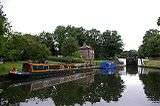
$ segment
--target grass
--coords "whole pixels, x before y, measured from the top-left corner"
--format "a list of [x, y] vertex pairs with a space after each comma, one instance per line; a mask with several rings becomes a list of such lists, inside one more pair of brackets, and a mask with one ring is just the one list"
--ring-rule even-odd
[[100, 66], [100, 65], [103, 61], [107, 61], [105, 60], [94, 60], [93, 63], [95, 66]]
[[156, 68], [160, 68], [160, 60], [150, 60], [148, 61], [144, 61], [144, 65], [145, 67]]
[[0, 75], [4, 74], [8, 74], [10, 70], [11, 70], [13, 66], [18, 70], [21, 70], [22, 62], [20, 61], [16, 61], [18, 62], [8, 62], [1, 64], [0, 65]]

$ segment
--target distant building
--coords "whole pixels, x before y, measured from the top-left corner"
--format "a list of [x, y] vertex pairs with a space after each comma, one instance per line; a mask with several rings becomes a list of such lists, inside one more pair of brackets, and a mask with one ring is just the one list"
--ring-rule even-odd
[[94, 49], [90, 46], [86, 45], [86, 44], [85, 42], [81, 48], [80, 46], [80, 52], [82, 57], [85, 61], [87, 65], [92, 63], [92, 62], [94, 59]]

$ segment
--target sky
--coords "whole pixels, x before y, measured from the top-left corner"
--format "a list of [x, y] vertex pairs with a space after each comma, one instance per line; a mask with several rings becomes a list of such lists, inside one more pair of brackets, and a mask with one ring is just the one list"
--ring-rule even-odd
[[12, 30], [25, 33], [31, 33], [35, 34], [40, 32], [45, 31], [53, 32], [58, 25], [72, 25], [77, 27], [81, 26], [88, 30], [95, 28], [102, 32], [106, 30], [117, 30], [122, 37], [124, 44], [124, 50], [128, 50], [133, 49], [138, 50], [138, 48], [142, 43], [143, 37], [146, 31], [155, 28], [159, 29], [156, 23], [158, 18], [160, 15], [160, 0], [0, 0], [4, 6], [3, 10], [7, 16], [8, 19], [12, 26]]

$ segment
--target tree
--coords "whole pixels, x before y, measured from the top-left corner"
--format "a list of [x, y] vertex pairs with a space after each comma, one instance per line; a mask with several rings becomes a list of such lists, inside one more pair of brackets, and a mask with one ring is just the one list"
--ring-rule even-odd
[[8, 21], [6, 17], [6, 13], [5, 15], [2, 9], [3, 9], [3, 6], [2, 6], [0, 1], [0, 57], [3, 57], [5, 52], [4, 51], [4, 47], [6, 40], [7, 42], [7, 38], [8, 37], [4, 36], [8, 34], [10, 30], [10, 26], [8, 22], [6, 21]]
[[90, 29], [92, 30], [87, 30], [86, 33], [86, 41], [85, 39], [86, 44], [91, 46], [95, 51], [95, 57], [98, 58], [99, 56], [99, 43], [100, 39], [99, 39], [101, 35], [101, 32], [99, 30], [95, 29]]
[[43, 32], [39, 34], [40, 42], [45, 44], [50, 50], [52, 54], [52, 55], [56, 55], [57, 53], [56, 47], [56, 43], [54, 38], [54, 34], [52, 33], [47, 32]]
[[[67, 27], [61, 26], [57, 26], [54, 32], [54, 36], [56, 43], [57, 41], [57, 46], [60, 50], [62, 49], [60, 49], [63, 43], [66, 39], [67, 38], [71, 37], [75, 39], [80, 47], [81, 46], [83, 45], [83, 44], [86, 40], [86, 33], [85, 29], [84, 29], [81, 27], [76, 27], [68, 25]], [[60, 53], [62, 53], [61, 50]]]
[[160, 16], [157, 21], [157, 25], [160, 26]]
[[6, 42], [5, 49], [5, 58], [6, 56], [8, 60], [13, 60], [11, 61], [20, 60], [29, 60], [27, 59], [36, 60], [40, 60], [46, 58], [50, 55], [50, 51], [49, 50], [45, 44], [41, 44], [39, 41], [39, 39], [35, 36], [28, 34], [24, 34], [24, 35], [20, 33], [14, 33], [10, 39]]
[[127, 51], [123, 51], [119, 56], [119, 57], [126, 58], [126, 62], [127, 64], [125, 65], [135, 65], [133, 66], [137, 65], [138, 59], [137, 61], [138, 57], [138, 52], [135, 50], [131, 50]]
[[77, 42], [73, 37], [69, 37], [64, 40], [60, 49], [62, 55], [67, 56], [72, 56], [73, 53], [77, 51], [79, 47]]
[[143, 57], [159, 57], [160, 55], [160, 31], [159, 31], [156, 29], [151, 29], [148, 31], [146, 31], [146, 33], [144, 37], [143, 38], [143, 44], [140, 46], [138, 51], [140, 56]]
[[100, 38], [99, 46], [100, 54], [102, 58], [113, 57], [117, 55], [122, 52], [123, 48], [121, 47], [123, 47], [123, 43], [121, 37], [117, 32], [118, 31], [114, 31], [106, 30], [107, 31], [103, 32], [103, 35], [102, 33], [100, 37], [99, 40]]
[[138, 56], [138, 52], [135, 50], [128, 50], [130, 51], [126, 51], [120, 52], [122, 53], [118, 56], [124, 58], [130, 57], [135, 58], [139, 57]]
[[[3, 9], [3, 6], [0, 4], [0, 36], [4, 36], [6, 34], [9, 33], [10, 26], [9, 23], [7, 22], [8, 21], [6, 17], [6, 14], [4, 14], [4, 12], [2, 10]], [[0, 2], [1, 3], [1, 2]]]

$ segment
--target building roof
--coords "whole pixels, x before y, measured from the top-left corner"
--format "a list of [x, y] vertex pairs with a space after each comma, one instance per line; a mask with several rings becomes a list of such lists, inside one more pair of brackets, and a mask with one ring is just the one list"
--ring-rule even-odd
[[94, 49], [90, 46], [86, 45], [86, 44], [85, 42], [81, 48], [80, 46], [80, 50], [89, 49], [93, 50]]

